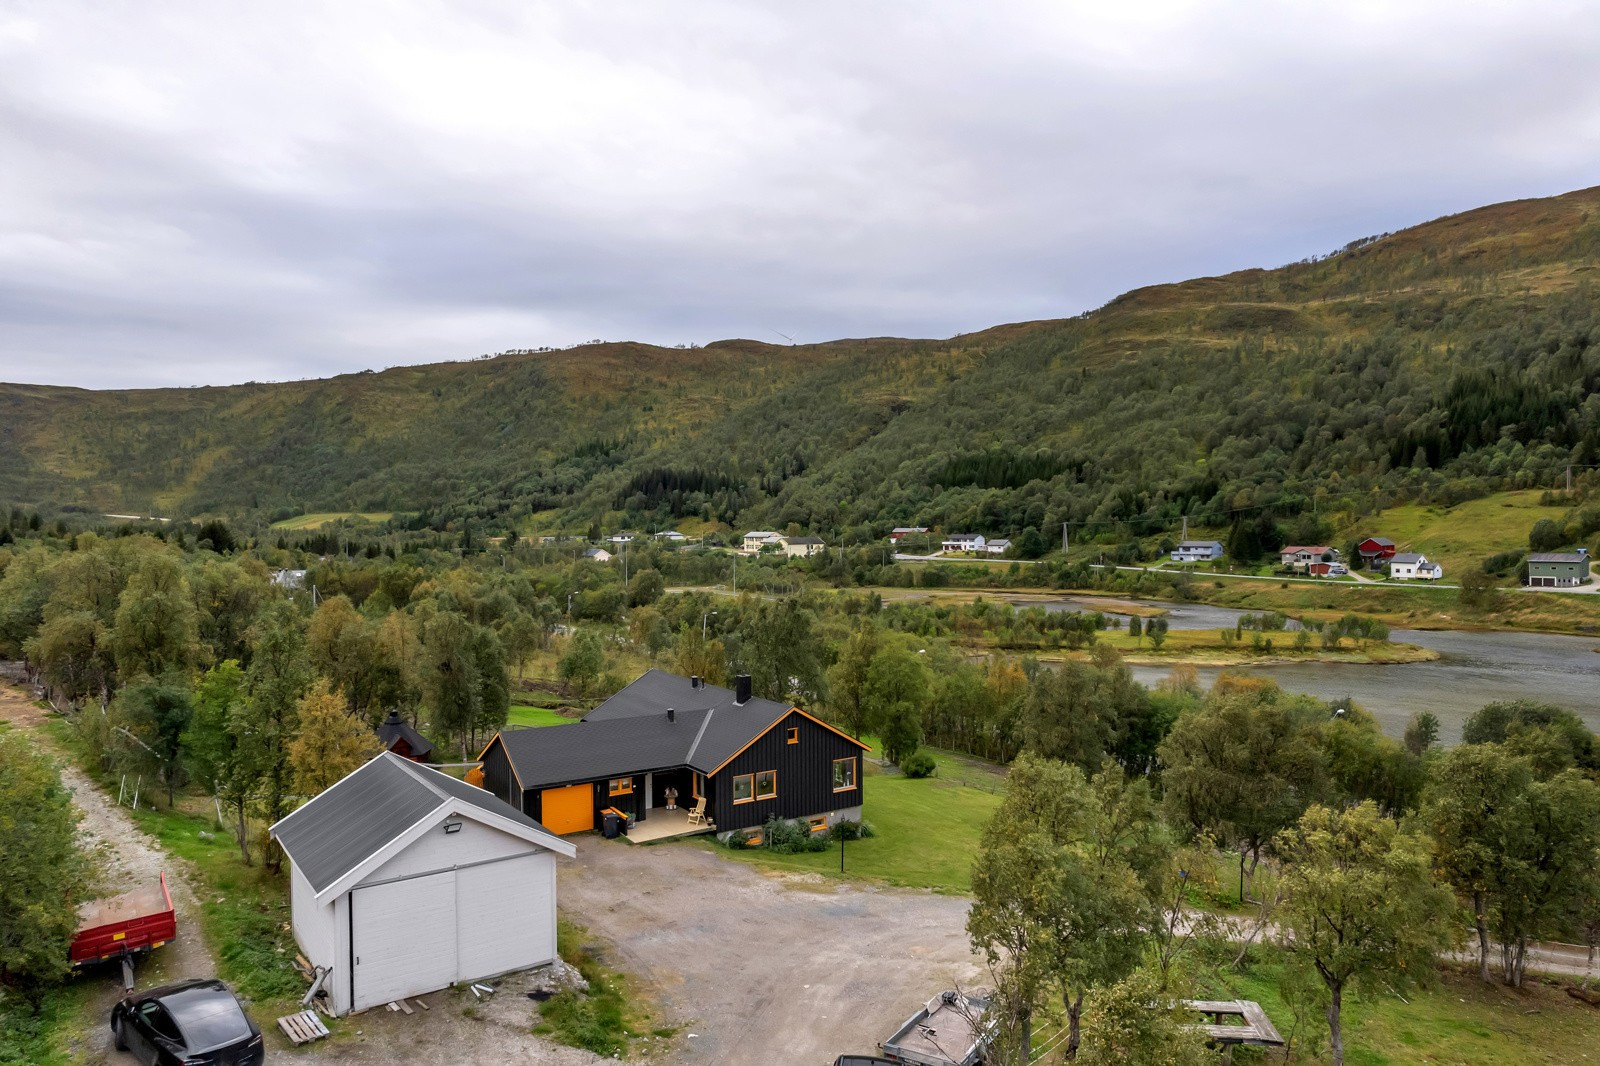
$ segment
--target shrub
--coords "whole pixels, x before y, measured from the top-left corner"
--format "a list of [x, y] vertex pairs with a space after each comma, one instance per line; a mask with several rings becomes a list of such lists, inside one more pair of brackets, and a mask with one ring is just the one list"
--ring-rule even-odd
[[810, 832], [809, 827], [773, 816], [766, 822], [764, 836], [765, 846], [771, 851], [782, 854], [825, 851], [829, 846], [828, 835]]
[[1510, 551], [1496, 554], [1484, 560], [1482, 564], [1483, 573], [1499, 576], [1504, 576], [1516, 569], [1521, 562], [1524, 554], [1519, 551]]
[[842, 819], [833, 825], [829, 835], [835, 840], [848, 841], [868, 838], [875, 835], [875, 831], [869, 822], [846, 819]]
[[933, 757], [924, 751], [919, 750], [904, 758], [898, 765], [905, 777], [916, 779], [925, 778], [931, 776], [935, 773], [937, 765]]

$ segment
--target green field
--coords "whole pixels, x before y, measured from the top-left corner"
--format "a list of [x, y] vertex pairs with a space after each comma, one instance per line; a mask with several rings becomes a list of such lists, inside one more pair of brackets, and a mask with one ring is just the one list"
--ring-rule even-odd
[[[1524, 990], [1484, 985], [1473, 975], [1446, 970], [1427, 988], [1405, 991], [1406, 1002], [1392, 992], [1346, 994], [1343, 1016], [1347, 1063], [1360, 1066], [1429, 1062], [1484, 1066], [1506, 1063], [1563, 1064], [1599, 1061], [1600, 1012], [1567, 996], [1558, 985], [1531, 978]], [[1258, 1001], [1286, 1037], [1294, 1027], [1294, 1016], [1279, 992], [1285, 964], [1277, 950], [1257, 948], [1243, 973], [1222, 967], [1202, 980], [1203, 994], [1220, 998]], [[1312, 1016], [1296, 1040], [1298, 1050], [1292, 1062], [1307, 1063], [1327, 1061], [1304, 1052], [1306, 1037], [1326, 1039], [1326, 1024], [1319, 1011]]]
[[393, 517], [394, 512], [323, 512], [302, 515], [272, 523], [270, 528], [281, 530], [311, 530], [346, 519], [363, 520], [374, 523], [386, 522]]
[[562, 715], [548, 708], [523, 704], [511, 706], [507, 721], [508, 726], [534, 727], [569, 724], [577, 720]]
[[846, 873], [841, 876], [839, 844], [824, 852], [789, 855], [775, 854], [759, 849], [738, 852], [721, 848], [707, 838], [694, 838], [690, 846], [717, 847], [720, 854], [758, 865], [797, 872], [817, 873], [830, 878], [866, 879], [893, 885], [960, 894], [970, 892], [970, 869], [984, 827], [1000, 802], [1004, 775], [997, 769], [980, 763], [930, 750], [940, 768], [933, 777], [917, 780], [882, 772], [869, 758], [866, 762], [864, 819], [874, 827], [876, 836], [844, 844]]
[[1501, 552], [1528, 550], [1528, 531], [1542, 517], [1560, 521], [1567, 509], [1566, 505], [1540, 506], [1541, 489], [1498, 493], [1450, 507], [1410, 504], [1393, 507], [1344, 530], [1338, 544], [1342, 551], [1347, 541], [1372, 535], [1386, 536], [1395, 542], [1398, 550], [1419, 552], [1444, 565], [1444, 580], [1453, 584], [1467, 567], [1478, 567], [1485, 558]]

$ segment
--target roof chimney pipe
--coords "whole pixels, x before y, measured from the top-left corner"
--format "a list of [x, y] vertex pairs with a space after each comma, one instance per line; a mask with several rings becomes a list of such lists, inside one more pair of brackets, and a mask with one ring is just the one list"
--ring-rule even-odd
[[691, 689], [699, 689], [701, 686], [701, 679], [699, 675], [691, 675]]
[[749, 702], [752, 697], [752, 680], [750, 674], [738, 674], [735, 679], [735, 705], [742, 705]]
[[675, 721], [675, 708], [669, 707], [666, 712], [667, 719], [669, 723]]

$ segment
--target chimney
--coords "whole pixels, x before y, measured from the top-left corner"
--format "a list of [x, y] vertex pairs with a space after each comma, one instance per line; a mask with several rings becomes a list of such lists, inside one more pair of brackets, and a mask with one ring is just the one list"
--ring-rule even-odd
[[669, 707], [666, 712], [667, 719], [670, 723], [675, 721], [675, 708]]
[[742, 705], [750, 701], [752, 697], [752, 680], [750, 674], [740, 674], [735, 677], [735, 705]]
[[691, 689], [699, 689], [701, 685], [701, 679], [699, 675], [691, 675]]

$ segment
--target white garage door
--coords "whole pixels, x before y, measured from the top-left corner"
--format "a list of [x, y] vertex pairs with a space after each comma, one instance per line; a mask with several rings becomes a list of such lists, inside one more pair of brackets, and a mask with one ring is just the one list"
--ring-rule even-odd
[[554, 881], [553, 856], [545, 851], [458, 870], [457, 891], [460, 980], [474, 980], [543, 963], [555, 957], [555, 919], [552, 892]]
[[356, 957], [353, 1009], [360, 1009], [444, 987], [457, 979], [456, 911], [456, 871], [445, 872], [356, 889], [351, 894], [354, 953]]

